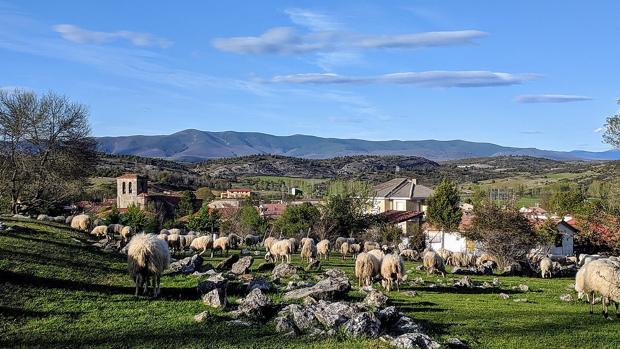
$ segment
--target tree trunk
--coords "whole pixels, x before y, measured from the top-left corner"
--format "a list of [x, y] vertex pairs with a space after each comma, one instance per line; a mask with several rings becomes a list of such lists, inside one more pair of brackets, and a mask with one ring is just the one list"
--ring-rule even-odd
[[444, 249], [445, 247], [445, 233], [443, 229], [441, 231], [442, 239], [441, 244], [441, 248]]

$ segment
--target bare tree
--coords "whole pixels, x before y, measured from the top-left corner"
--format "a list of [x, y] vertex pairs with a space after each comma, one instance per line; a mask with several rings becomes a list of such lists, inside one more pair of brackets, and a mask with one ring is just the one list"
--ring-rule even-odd
[[51, 93], [39, 96], [32, 92], [21, 90], [15, 90], [11, 92], [0, 91], [0, 183], [0, 195], [9, 196], [12, 211], [16, 213], [21, 209], [34, 210], [64, 202], [81, 189], [84, 180], [92, 170], [96, 162], [96, 143], [90, 136], [90, 128], [88, 124], [88, 111], [85, 105], [72, 102], [66, 97]]

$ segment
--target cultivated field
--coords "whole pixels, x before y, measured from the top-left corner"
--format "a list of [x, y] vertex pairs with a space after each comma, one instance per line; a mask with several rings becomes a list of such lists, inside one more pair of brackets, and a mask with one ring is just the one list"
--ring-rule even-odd
[[[100, 251], [89, 244], [86, 235], [52, 223], [5, 220], [10, 225], [15, 225], [14, 230], [0, 232], [0, 347], [116, 347], [275, 348], [375, 348], [388, 347], [380, 340], [353, 340], [341, 335], [328, 339], [300, 337], [286, 339], [275, 333], [273, 322], [249, 328], [243, 328], [228, 324], [225, 311], [214, 311], [206, 322], [195, 323], [193, 316], [207, 309], [195, 292], [199, 278], [189, 275], [165, 275], [162, 279], [162, 298], [154, 300], [133, 297], [133, 287], [127, 274], [125, 257], [116, 253]], [[424, 286], [406, 286], [389, 294], [391, 303], [426, 327], [426, 332], [440, 342], [455, 336], [477, 348], [620, 348], [620, 320], [610, 321], [604, 319], [598, 304], [595, 315], [589, 316], [585, 302], [560, 300], [561, 294], [575, 294], [569, 287], [574, 279], [564, 278], [548, 279], [500, 276], [501, 285], [496, 288], [452, 288], [452, 279], [460, 276], [449, 274], [443, 279], [415, 270], [416, 264], [407, 262], [408, 281], [421, 276], [425, 281]], [[323, 270], [335, 267], [345, 270], [354, 284], [353, 261], [333, 257], [323, 264]], [[352, 300], [361, 299], [361, 293], [354, 288], [348, 295]], [[495, 276], [471, 276], [474, 281], [491, 281]], [[511, 288], [521, 284], [529, 285], [529, 292], [516, 291]], [[280, 302], [280, 294], [271, 293], [272, 300]], [[511, 299], [500, 299], [499, 293], [509, 294]], [[412, 297], [404, 293], [412, 290], [418, 293]], [[514, 299], [527, 299], [527, 302], [515, 302]], [[302, 264], [296, 255], [294, 264]], [[310, 278], [312, 273], [301, 274]]]

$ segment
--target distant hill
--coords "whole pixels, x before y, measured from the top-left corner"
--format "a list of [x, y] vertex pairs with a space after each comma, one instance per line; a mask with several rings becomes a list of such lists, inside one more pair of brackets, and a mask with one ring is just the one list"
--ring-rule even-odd
[[405, 141], [394, 140], [386, 141], [371, 141], [356, 139], [325, 138], [305, 135], [277, 136], [261, 133], [228, 131], [224, 132], [212, 132], [189, 129], [169, 135], [105, 137], [97, 138], [99, 150], [104, 153], [142, 156], [189, 162], [199, 162], [204, 160], [262, 154], [269, 154], [311, 159], [324, 159], [336, 157], [362, 155], [395, 155], [423, 157], [435, 161], [439, 161], [498, 156], [528, 156], [559, 160], [620, 160], [620, 150], [613, 150], [602, 152], [573, 151], [569, 152], [542, 150], [534, 148], [526, 148], [506, 147], [490, 143], [471, 142], [460, 140], [443, 141], [433, 140]]

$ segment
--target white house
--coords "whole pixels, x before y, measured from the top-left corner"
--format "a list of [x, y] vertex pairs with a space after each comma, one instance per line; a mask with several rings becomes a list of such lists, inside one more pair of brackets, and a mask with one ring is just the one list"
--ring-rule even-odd
[[555, 243], [551, 248], [551, 254], [553, 255], [570, 256], [574, 255], [574, 238], [575, 234], [579, 232], [575, 227], [563, 220], [556, 225], [558, 233], [558, 237]]
[[467, 211], [463, 211], [461, 222], [457, 231], [443, 231], [427, 223], [424, 232], [426, 246], [432, 250], [436, 251], [442, 248], [452, 252], [474, 252], [475, 248], [475, 242], [463, 236], [461, 233], [470, 226], [472, 217], [471, 213]]

